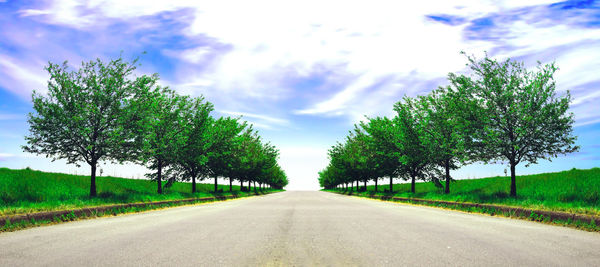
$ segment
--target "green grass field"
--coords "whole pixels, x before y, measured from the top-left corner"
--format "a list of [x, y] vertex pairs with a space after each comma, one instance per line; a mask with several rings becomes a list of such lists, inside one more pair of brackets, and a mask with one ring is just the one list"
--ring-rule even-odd
[[[110, 177], [97, 177], [96, 182], [99, 196], [90, 200], [89, 195], [90, 180], [89, 176], [73, 175], [57, 173], [49, 173], [27, 169], [21, 170], [14, 170], [6, 168], [0, 168], [0, 216], [43, 211], [70, 209], [74, 208], [112, 204], [143, 202], [213, 196], [214, 183], [197, 184], [197, 193], [191, 194], [191, 183], [175, 183], [172, 187], [165, 189], [162, 195], [156, 194], [156, 183], [148, 180]], [[229, 185], [219, 185], [219, 189], [224, 191], [217, 195], [232, 195], [229, 191]], [[248, 192], [240, 192], [240, 187], [233, 185], [234, 195], [245, 196]]]
[[[410, 183], [394, 184], [394, 196], [453, 201], [461, 202], [488, 203], [548, 210], [573, 212], [583, 214], [600, 215], [600, 167], [583, 170], [574, 169], [567, 171], [552, 173], [545, 173], [533, 175], [517, 176], [517, 198], [509, 198], [510, 177], [497, 177], [463, 180], [458, 180], [450, 184], [451, 193], [447, 195], [443, 193], [443, 189], [435, 187], [434, 183], [416, 183], [416, 194], [410, 193]], [[378, 191], [382, 191], [389, 189], [389, 179], [379, 181]], [[368, 186], [368, 192], [362, 192], [359, 194], [368, 195], [374, 194], [374, 186]], [[385, 194], [382, 192], [377, 192], [376, 194]]]

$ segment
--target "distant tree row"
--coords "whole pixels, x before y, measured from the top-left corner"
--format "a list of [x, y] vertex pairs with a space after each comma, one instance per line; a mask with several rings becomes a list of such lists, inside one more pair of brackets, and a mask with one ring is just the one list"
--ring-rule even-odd
[[415, 180], [431, 181], [449, 193], [452, 178], [449, 172], [466, 164], [477, 162], [509, 164], [511, 176], [510, 195], [515, 197], [517, 193], [515, 167], [524, 161], [526, 165], [537, 163], [539, 159], [548, 159], [579, 150], [574, 144], [576, 139], [572, 134], [573, 114], [569, 112], [570, 95], [568, 91], [560, 96], [556, 94], [553, 76], [557, 68], [554, 63], [543, 65], [538, 62], [537, 70], [527, 70], [523, 63], [511, 60], [498, 61], [487, 56], [480, 60], [468, 55], [471, 75], [450, 73], [448, 77], [449, 85], [435, 89], [427, 95], [412, 98], [406, 96], [393, 106], [396, 114], [393, 118], [381, 117], [369, 118], [355, 126], [343, 143], [338, 143], [329, 150], [330, 164], [318, 174], [320, 185], [325, 188], [343, 187], [352, 189], [353, 183], [364, 182], [365, 188], [368, 181], [374, 181], [376, 191], [378, 180], [387, 177], [390, 183], [389, 191], [393, 191], [393, 177], [411, 181], [411, 192], [415, 193]]
[[32, 96], [34, 112], [29, 114], [30, 135], [26, 137], [27, 145], [22, 148], [27, 152], [45, 155], [53, 160], [64, 159], [70, 164], [88, 163], [91, 168], [90, 197], [97, 196], [95, 179], [98, 162], [107, 161], [120, 163], [129, 162], [141, 164], [154, 171], [146, 176], [157, 182], [157, 193], [162, 193], [163, 187], [169, 186], [176, 181], [192, 181], [192, 192], [196, 192], [196, 182], [212, 176], [217, 192], [217, 177], [228, 178], [231, 191], [233, 179], [248, 184], [249, 189], [254, 182], [254, 188], [268, 186], [282, 189], [287, 183], [286, 175], [277, 163], [279, 152], [274, 146], [261, 140], [252, 126], [238, 118], [225, 117], [215, 118], [211, 115], [214, 106], [202, 97], [179, 96], [174, 90], [157, 85], [158, 74], [132, 77], [137, 61], [127, 62], [119, 58], [106, 63], [99, 59], [83, 63], [77, 71], [70, 70], [66, 61], [62, 65], [50, 63], [46, 68], [50, 76], [47, 96], [34, 92]]

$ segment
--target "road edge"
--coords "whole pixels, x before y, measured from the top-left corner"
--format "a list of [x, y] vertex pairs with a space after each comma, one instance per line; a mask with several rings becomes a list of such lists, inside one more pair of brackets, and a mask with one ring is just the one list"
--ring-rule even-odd
[[600, 222], [600, 216], [588, 215], [564, 212], [530, 209], [519, 207], [463, 202], [457, 202], [438, 200], [434, 200], [415, 198], [396, 197], [384, 196], [370, 196], [351, 194], [340, 192], [324, 191], [342, 195], [373, 199], [384, 201], [405, 203], [423, 206], [431, 207], [475, 213], [485, 214], [493, 216], [499, 215], [505, 217], [513, 218], [573, 227], [587, 231], [600, 232], [600, 226], [596, 225]]
[[30, 213], [24, 214], [0, 217], [0, 232], [9, 232], [44, 225], [71, 221], [109, 216], [114, 216], [122, 214], [142, 212], [151, 210], [212, 202], [223, 201], [233, 199], [237, 199], [276, 193], [281, 191], [269, 192], [255, 193], [244, 196], [220, 196], [159, 201], [149, 202], [133, 203], [117, 204], [101, 206], [87, 207], [75, 209], [52, 211]]

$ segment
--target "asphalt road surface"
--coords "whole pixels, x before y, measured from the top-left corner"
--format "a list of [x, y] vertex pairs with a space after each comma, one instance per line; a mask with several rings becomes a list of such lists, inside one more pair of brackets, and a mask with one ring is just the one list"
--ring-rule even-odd
[[330, 266], [448, 266], [490, 265], [563, 266], [600, 266], [600, 234], [520, 220], [509, 219], [351, 197], [322, 192], [296, 192], [292, 191], [257, 197], [111, 217], [79, 221], [0, 234], [0, 266], [34, 266], [38, 265], [61, 266], [155, 266]]

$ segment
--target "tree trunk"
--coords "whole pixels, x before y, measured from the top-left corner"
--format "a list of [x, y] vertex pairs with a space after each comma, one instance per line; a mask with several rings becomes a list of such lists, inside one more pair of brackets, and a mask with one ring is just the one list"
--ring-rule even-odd
[[516, 177], [515, 170], [516, 164], [515, 164], [511, 162], [510, 166], [511, 172], [511, 180], [510, 191], [510, 195], [511, 197], [515, 197], [517, 196], [516, 187]]
[[196, 191], [196, 180], [195, 178], [197, 177], [193, 176], [192, 177], [192, 193], [195, 193]]
[[217, 179], [217, 176], [215, 176], [214, 181], [214, 188], [215, 194], [218, 190]]
[[367, 190], [367, 179], [365, 179], [364, 182], [364, 189], [366, 193]]
[[91, 171], [90, 190], [90, 197], [95, 197], [97, 196], [96, 181], [96, 174], [97, 162], [95, 161], [93, 161], [91, 165]]
[[415, 193], [415, 176], [413, 175], [411, 175], [411, 192], [414, 193]]
[[157, 192], [158, 194], [162, 194], [162, 163], [159, 159], [158, 163], [157, 176]]
[[394, 177], [390, 176], [390, 180], [389, 187], [390, 192], [393, 192], [393, 178]]
[[229, 185], [230, 183], [230, 190], [228, 191], [232, 192], [232, 178], [229, 178], [229, 183], [230, 181]]
[[378, 185], [378, 179], [375, 179], [375, 192], [379, 191], [378, 190], [378, 187], [377, 189]]
[[445, 194], [449, 194], [450, 192], [450, 170], [449, 161], [447, 160], [446, 159], [445, 166], [446, 175], [445, 180], [446, 178], [445, 185]]

